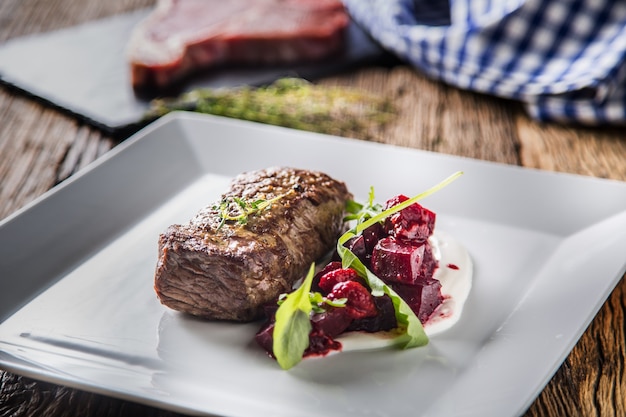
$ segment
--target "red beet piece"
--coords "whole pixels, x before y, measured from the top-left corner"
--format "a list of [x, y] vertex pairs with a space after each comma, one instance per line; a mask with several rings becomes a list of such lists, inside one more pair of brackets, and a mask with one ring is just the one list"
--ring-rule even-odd
[[325, 312], [314, 314], [311, 318], [311, 323], [314, 330], [325, 334], [332, 338], [336, 337], [346, 330], [353, 320], [353, 318], [349, 315], [344, 307], [329, 307]]
[[361, 235], [364, 240], [366, 253], [371, 257], [371, 254], [375, 246], [380, 239], [387, 236], [381, 223], [377, 222], [367, 228], [363, 231]]
[[341, 282], [351, 281], [355, 281], [359, 279], [358, 275], [356, 271], [350, 268], [345, 269], [341, 268], [329, 271], [321, 276], [318, 284], [322, 291], [326, 294], [330, 293], [334, 289], [335, 285]]
[[255, 340], [269, 355], [273, 357], [273, 331], [275, 326], [273, 321], [269, 321], [264, 324], [262, 328], [257, 332], [255, 336]]
[[377, 314], [377, 310], [371, 293], [361, 284], [355, 281], [346, 281], [337, 283], [327, 297], [328, 299], [335, 300], [343, 298], [347, 299], [345, 307], [338, 307], [344, 309], [347, 315], [354, 319], [358, 319], [373, 316]]
[[348, 331], [360, 331], [371, 332], [388, 331], [397, 327], [397, 321], [395, 315], [395, 310], [391, 299], [387, 294], [382, 296], [373, 298], [378, 312], [375, 316], [354, 320], [347, 328]]
[[368, 262], [368, 256], [370, 255], [367, 251], [365, 240], [363, 235], [358, 235], [348, 240], [344, 245], [348, 249], [355, 255], [364, 263]]
[[323, 332], [314, 330], [309, 334], [309, 347], [305, 351], [303, 355], [304, 357], [317, 356], [323, 356], [334, 350], [341, 350], [341, 343], [335, 340], [330, 336]]
[[424, 251], [424, 256], [422, 260], [421, 267], [419, 273], [420, 278], [428, 279], [432, 278], [435, 271], [439, 265], [438, 261], [434, 258], [431, 244], [427, 241], [423, 244], [425, 248]]
[[415, 284], [411, 285], [401, 284], [393, 284], [392, 287], [397, 293], [411, 308], [422, 323], [426, 322], [428, 318], [444, 299], [441, 293], [441, 283], [435, 279], [421, 280]]
[[[385, 221], [384, 227], [387, 234], [395, 237], [400, 240], [415, 242], [421, 242], [426, 241], [433, 232], [435, 226], [436, 214], [417, 203], [415, 203], [388, 217]], [[399, 195], [386, 202], [385, 209], [390, 208], [409, 199], [404, 195]]]
[[416, 244], [412, 244], [397, 240], [392, 237], [388, 237], [380, 240], [374, 249], [372, 257], [371, 267], [373, 272], [384, 281], [388, 283], [397, 283], [412, 284], [421, 279], [430, 278], [438, 265], [437, 261], [433, 258], [431, 245], [426, 241]]
[[[376, 223], [365, 229], [360, 235], [352, 237], [343, 245], [348, 249], [367, 267], [369, 267], [373, 249], [380, 238], [387, 236], [381, 223]], [[340, 260], [339, 256], [335, 253], [332, 258], [335, 260]]]

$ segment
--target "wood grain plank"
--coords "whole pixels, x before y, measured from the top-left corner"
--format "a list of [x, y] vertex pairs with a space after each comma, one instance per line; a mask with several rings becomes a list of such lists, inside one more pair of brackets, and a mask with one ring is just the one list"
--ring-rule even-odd
[[[626, 337], [624, 330], [624, 317], [626, 313], [626, 277], [622, 279], [571, 353], [537, 400], [528, 411], [527, 416], [559, 415], [578, 416], [617, 416], [626, 415], [624, 400], [626, 393], [625, 359]], [[624, 181], [626, 176], [626, 136], [621, 128], [595, 128], [538, 123], [529, 119], [526, 114], [520, 113], [517, 117], [518, 135], [520, 139], [520, 157], [522, 165], [531, 168], [577, 174]]]
[[38, 381], [4, 372], [0, 376], [0, 391], [2, 395], [0, 403], [0, 417], [27, 417], [38, 416], [71, 417], [75, 416], [88, 417], [184, 417], [184, 415], [127, 401], [123, 401], [109, 397]]
[[431, 80], [405, 66], [389, 68], [370, 68], [324, 79], [319, 83], [325, 85], [338, 85], [364, 90], [379, 96], [389, 97], [396, 108], [399, 116], [391, 123], [361, 138], [389, 144], [517, 165], [520, 163], [517, 150], [519, 146], [514, 111], [518, 109], [517, 105], [507, 101], [459, 90]]
[[[0, 199], [4, 204], [0, 205], [0, 219], [38, 197], [58, 183], [102, 154], [116, 143], [113, 139], [104, 137], [99, 132], [85, 126], [81, 126], [78, 122], [63, 115], [50, 108], [43, 107], [34, 101], [21, 97], [9, 99], [4, 96], [1, 100], [9, 103], [10, 111], [6, 118], [7, 123], [0, 125], [0, 152], [3, 156], [0, 160]], [[70, 163], [71, 169], [65, 159], [69, 155], [79, 158]], [[81, 132], [84, 137], [87, 141], [81, 139]]]
[[553, 124], [539, 123], [532, 120], [525, 114], [519, 113], [516, 121], [520, 143], [520, 156], [522, 164], [526, 167], [620, 180], [626, 180], [626, 131], [620, 128], [596, 128], [565, 126]]

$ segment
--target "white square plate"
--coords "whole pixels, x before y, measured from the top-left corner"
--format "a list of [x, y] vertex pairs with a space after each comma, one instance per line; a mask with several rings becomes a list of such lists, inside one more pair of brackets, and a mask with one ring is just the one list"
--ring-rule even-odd
[[[226, 416], [447, 416], [513, 416], [523, 413], [557, 369], [625, 271], [626, 263], [626, 183], [539, 171], [196, 114], [171, 114], [135, 135], [101, 159], [0, 224], [0, 367], [28, 376], [182, 412]], [[200, 208], [214, 201], [237, 172], [280, 165], [320, 170], [346, 182], [359, 201], [364, 201], [371, 185], [381, 201], [398, 193], [415, 195], [460, 169], [466, 174], [422, 203], [438, 213], [437, 228], [453, 235], [468, 248], [474, 262], [474, 285], [461, 319], [451, 330], [433, 337], [427, 347], [405, 351], [351, 352], [320, 359], [308, 359], [289, 371], [283, 371], [254, 344], [253, 337], [260, 324], [211, 323], [183, 316], [160, 305], [152, 288], [158, 234], [171, 223], [187, 221]]]

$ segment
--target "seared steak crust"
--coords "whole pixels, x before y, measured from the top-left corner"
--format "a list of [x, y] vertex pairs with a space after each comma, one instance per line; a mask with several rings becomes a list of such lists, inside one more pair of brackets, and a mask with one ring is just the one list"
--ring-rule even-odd
[[[232, 182], [230, 188], [219, 201], [202, 209], [187, 225], [171, 225], [159, 238], [159, 255], [155, 277], [155, 290], [162, 303], [172, 309], [211, 319], [239, 321], [250, 321], [259, 317], [263, 305], [275, 299], [279, 294], [291, 290], [295, 282], [306, 274], [310, 264], [332, 250], [342, 229], [345, 204], [352, 197], [344, 183], [335, 180], [323, 173], [297, 169], [277, 167], [240, 174]], [[249, 216], [246, 224], [228, 220], [222, 224], [219, 206], [221, 201], [237, 198], [250, 202], [261, 199], [268, 200], [279, 197], [268, 209], [259, 211]]]

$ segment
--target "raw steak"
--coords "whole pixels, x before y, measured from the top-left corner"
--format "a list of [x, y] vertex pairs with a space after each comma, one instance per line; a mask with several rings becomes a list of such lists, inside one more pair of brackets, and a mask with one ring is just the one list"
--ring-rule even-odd
[[[291, 291], [294, 283], [305, 275], [311, 264], [334, 248], [338, 236], [344, 227], [343, 220], [345, 204], [352, 197], [345, 185], [322, 173], [288, 168], [271, 168], [242, 174], [234, 179], [229, 190], [224, 194], [222, 200], [201, 210], [187, 225], [172, 225], [159, 237], [159, 255], [155, 278], [155, 290], [162, 303], [172, 309], [211, 319], [250, 321], [261, 316], [263, 305], [276, 299], [279, 294]], [[222, 222], [220, 202], [232, 202], [236, 198], [249, 202], [272, 199], [281, 195], [269, 208], [249, 215], [246, 224], [235, 221]]]
[[158, 88], [169, 86], [189, 74], [207, 68], [225, 64], [246, 64], [250, 65], [287, 64], [321, 59], [339, 51], [343, 46], [344, 29], [348, 26], [349, 18], [340, 0], [159, 0], [157, 7], [148, 17], [135, 28], [130, 40], [128, 51], [131, 68], [131, 80], [135, 89]]

